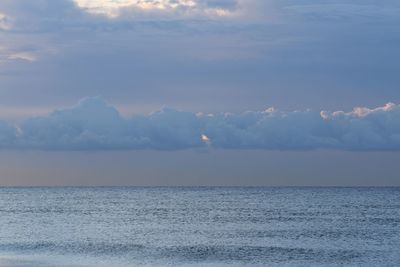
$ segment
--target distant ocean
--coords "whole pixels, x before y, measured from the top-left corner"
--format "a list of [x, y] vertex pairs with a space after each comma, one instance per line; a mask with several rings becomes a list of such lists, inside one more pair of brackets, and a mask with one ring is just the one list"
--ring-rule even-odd
[[0, 188], [0, 266], [206, 266], [400, 266], [400, 188], [290, 188], [168, 187], [128, 187], [44, 188]]

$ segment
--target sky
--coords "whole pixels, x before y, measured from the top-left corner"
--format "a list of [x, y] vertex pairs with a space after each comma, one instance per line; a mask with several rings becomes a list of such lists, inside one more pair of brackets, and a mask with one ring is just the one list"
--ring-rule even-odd
[[240, 185], [381, 186], [400, 185], [398, 160], [400, 156], [400, 30], [400, 2], [395, 0], [175, 0], [0, 0], [0, 185]]

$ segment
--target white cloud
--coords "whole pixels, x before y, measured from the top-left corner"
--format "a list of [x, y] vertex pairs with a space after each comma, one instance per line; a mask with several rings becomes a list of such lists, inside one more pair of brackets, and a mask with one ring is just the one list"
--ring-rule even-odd
[[321, 113], [325, 119], [338, 117], [342, 116], [351, 117], [365, 117], [369, 115], [378, 114], [392, 111], [397, 109], [398, 107], [396, 104], [392, 103], [387, 103], [385, 106], [372, 109], [364, 107], [355, 107], [352, 111], [347, 113], [343, 111], [337, 111], [330, 114], [326, 111], [322, 111]]
[[350, 112], [322, 112], [304, 111], [283, 112], [273, 109], [258, 112], [226, 113], [208, 115], [165, 109], [146, 115], [135, 116], [131, 118], [123, 118], [116, 109], [99, 98], [86, 98], [74, 107], [55, 111], [49, 115], [29, 119], [17, 126], [12, 126], [4, 122], [0, 122], [0, 147], [11, 149], [68, 150], [146, 149], [173, 150], [205, 147], [227, 149], [303, 150], [310, 149], [373, 150], [400, 150], [400, 105], [390, 104], [375, 109], [357, 108]]
[[109, 0], [74, 0], [75, 4], [80, 8], [89, 13], [103, 15], [114, 18], [121, 16], [130, 12], [158, 12], [165, 13], [182, 12], [187, 15], [197, 15], [202, 14], [217, 17], [224, 17], [233, 14], [229, 10], [218, 7], [209, 7], [200, 1], [192, 0], [121, 0], [117, 1]]

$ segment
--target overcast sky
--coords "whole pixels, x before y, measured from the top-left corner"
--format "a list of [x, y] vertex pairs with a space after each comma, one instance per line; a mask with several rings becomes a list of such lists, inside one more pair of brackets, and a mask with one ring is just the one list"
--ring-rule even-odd
[[399, 185], [400, 128], [400, 2], [396, 0], [88, 0], [0, 0], [0, 7], [0, 185]]

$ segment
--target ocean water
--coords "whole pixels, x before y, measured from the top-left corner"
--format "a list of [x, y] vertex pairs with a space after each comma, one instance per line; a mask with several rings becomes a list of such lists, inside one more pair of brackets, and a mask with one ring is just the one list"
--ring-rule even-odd
[[400, 266], [400, 188], [209, 188], [129, 187], [89, 188], [0, 188], [0, 266], [301, 266]]

